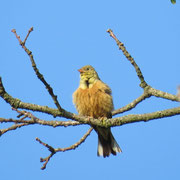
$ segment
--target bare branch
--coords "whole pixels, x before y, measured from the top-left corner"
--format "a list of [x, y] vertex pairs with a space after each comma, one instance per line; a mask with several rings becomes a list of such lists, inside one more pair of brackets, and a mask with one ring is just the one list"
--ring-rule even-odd
[[[19, 124], [15, 124], [8, 128], [4, 129], [0, 129], [0, 136], [7, 132], [13, 130], [17, 130], [15, 129], [19, 128], [23, 126], [27, 126], [29, 124], [23, 123]], [[0, 117], [0, 119], [1, 119], [1, 118]]]
[[169, 93], [158, 90], [153, 88], [149, 86], [148, 89], [148, 93], [156, 97], [161, 97], [161, 98], [173, 101], [175, 101], [179, 102], [180, 101], [180, 97], [176, 95], [173, 95]]
[[119, 114], [123, 113], [132, 109], [136, 107], [136, 105], [140, 103], [147, 98], [151, 97], [152, 96], [161, 97], [161, 98], [173, 101], [179, 102], [180, 100], [180, 96], [173, 95], [169, 93], [158, 90], [153, 88], [148, 85], [144, 90], [144, 93], [139, 97], [132, 102], [123, 107], [113, 111], [112, 114], [113, 116]]
[[111, 29], [108, 29], [107, 31], [110, 35], [116, 42], [119, 48], [119, 50], [120, 48], [127, 59], [128, 59], [135, 69], [137, 74], [139, 78], [141, 83], [140, 84], [141, 87], [144, 88], [148, 85], [147, 84], [146, 81], [145, 81], [142, 73], [140, 69], [136, 63], [133, 58], [126, 49], [126, 48], [123, 43], [118, 40]]
[[[109, 120], [105, 122], [107, 123], [101, 121], [97, 119], [94, 119], [89, 117], [85, 117], [78, 115], [65, 111], [66, 113], [61, 114], [61, 112], [60, 112], [55, 109], [50, 108], [46, 106], [41, 106], [28, 103], [24, 103], [19, 100], [12, 97], [8, 94], [5, 91], [4, 87], [2, 86], [2, 82], [0, 78], [0, 96], [13, 107], [18, 108], [27, 109], [35, 111], [44, 112], [48, 114], [51, 114], [56, 117], [56, 116], [63, 117], [77, 121], [81, 124], [86, 124], [99, 126], [104, 127], [116, 126], [115, 125], [119, 126], [122, 124], [119, 120], [115, 118], [116, 119], [116, 123], [114, 119], [107, 119]], [[166, 113], [163, 112], [165, 111], [159, 111], [162, 113], [157, 116], [156, 112], [154, 113], [150, 113], [139, 115], [133, 115], [132, 114], [133, 118], [137, 118], [137, 122], [142, 121], [147, 118], [148, 115], [151, 115], [150, 116], [149, 120], [153, 119], [157, 119], [165, 117], [168, 117]], [[120, 118], [124, 125], [126, 123], [123, 123], [128, 121], [128, 123], [133, 122], [133, 119], [131, 119], [131, 115], [130, 114], [128, 119], [127, 118], [127, 116], [124, 116]], [[134, 101], [138, 101], [133, 103], [130, 107], [136, 105], [136, 103], [138, 104], [144, 98], [144, 94], [143, 96], [138, 97], [140, 98]], [[172, 114], [169, 115], [172, 116], [180, 114], [180, 112], [175, 109], [170, 109], [171, 112], [172, 110]], [[177, 101], [179, 101], [179, 98], [177, 96], [171, 95], [171, 97], [173, 97], [177, 98]], [[51, 123], [56, 125], [57, 122], [55, 121], [50, 121]], [[149, 86], [144, 89], [148, 92], [145, 93], [148, 93]], [[128, 107], [124, 107], [123, 111], [126, 109], [128, 109]], [[155, 90], [156, 92], [160, 92], [161, 91]], [[115, 111], [114, 114], [115, 114], [119, 113]], [[167, 93], [166, 96], [170, 98]], [[122, 113], [122, 110], [118, 110], [119, 112], [121, 111]], [[141, 117], [141, 119], [138, 118]], [[123, 120], [124, 118], [125, 120], [125, 121]], [[146, 94], [145, 97], [147, 96]]]
[[68, 147], [64, 148], [56, 148], [56, 149], [46, 143], [42, 142], [39, 138], [36, 138], [37, 141], [44, 146], [51, 152], [49, 156], [45, 158], [40, 158], [40, 162], [45, 162], [41, 168], [43, 170], [45, 169], [47, 164], [50, 160], [53, 155], [58, 152], [64, 152], [70, 150], [76, 149], [79, 145], [83, 143], [90, 134], [92, 132], [93, 128], [91, 127], [81, 139], [76, 143]]
[[9, 104], [16, 109], [20, 108], [23, 109], [30, 110], [34, 111], [41, 112], [52, 115], [55, 117], [65, 117], [69, 119], [73, 119], [73, 114], [67, 111], [63, 110], [60, 113], [60, 111], [56, 109], [50, 108], [47, 106], [42, 106], [34, 104], [29, 103], [25, 103], [20, 100], [16, 98], [14, 98], [11, 96], [6, 92], [2, 82], [2, 78], [0, 76], [0, 96]]
[[[75, 120], [79, 123], [81, 124], [85, 124], [94, 126], [105, 127], [107, 128], [108, 127], [120, 126], [126, 124], [137, 122], [141, 122], [158, 119], [162, 118], [169, 117], [177, 115], [180, 115], [180, 107], [176, 107], [178, 108], [173, 108], [165, 110], [142, 114], [133, 114], [127, 115], [120, 117], [109, 119], [102, 120], [89, 117], [85, 117], [76, 115], [74, 115]], [[79, 125], [74, 122], [68, 122], [67, 120], [67, 123], [62, 121], [51, 121], [39, 120], [35, 122], [31, 120], [17, 120], [17, 123], [25, 123], [25, 125], [32, 124], [39, 124], [51, 126], [56, 127], [56, 126], [60, 126]], [[10, 120], [3, 119], [5, 118], [0, 118], [0, 122], [15, 122], [15, 120], [9, 119]]]
[[113, 111], [112, 114], [113, 116], [118, 114], [123, 113], [132, 109], [136, 107], [137, 103], [138, 104], [147, 98], [148, 98], [151, 96], [147, 93], [143, 93], [143, 94], [132, 102], [123, 107]]
[[[120, 126], [126, 124], [137, 122], [146, 122], [150, 120], [153, 120], [171, 116], [180, 115], [180, 107], [163, 110], [150, 113], [140, 114], [132, 114], [120, 117], [109, 119], [94, 119], [90, 117], [86, 117], [74, 114], [63, 109], [58, 102], [57, 97], [54, 93], [52, 88], [47, 82], [39, 71], [35, 63], [32, 53], [25, 45], [26, 42], [30, 34], [33, 30], [33, 28], [30, 28], [23, 42], [19, 36], [18, 36], [15, 29], [12, 30], [19, 42], [21, 46], [25, 51], [29, 57], [31, 61], [32, 66], [38, 78], [45, 86], [53, 100], [57, 108], [57, 109], [50, 108], [50, 107], [27, 103], [23, 102], [20, 100], [9, 95], [6, 91], [3, 85], [1, 77], [0, 78], [0, 95], [6, 102], [12, 106], [14, 110], [18, 113], [18, 119], [10, 119], [0, 118], [0, 123], [15, 123], [8, 128], [0, 130], [0, 135], [12, 130], [25, 126], [35, 124], [50, 126], [54, 127], [61, 126], [74, 126], [84, 124], [90, 125], [90, 126], [109, 127]], [[168, 100], [180, 102], [180, 87], [178, 90], [177, 96], [158, 90], [153, 88], [147, 84], [139, 67], [135, 61], [126, 49], [123, 43], [119, 41], [110, 28], [107, 32], [110, 34], [110, 35], [116, 42], [119, 48], [134, 67], [136, 71], [138, 77], [140, 81], [140, 85], [144, 90], [143, 94], [130, 103], [123, 107], [113, 111], [112, 114], [115, 115], [128, 111], [136, 107], [140, 103], [151, 96], [160, 97]], [[50, 155], [45, 158], [41, 158], [41, 162], [45, 162], [44, 163], [41, 169], [45, 169], [47, 164], [53, 156], [55, 154], [58, 152], [62, 152], [70, 150], [75, 149], [86, 140], [86, 139], [90, 134], [93, 128], [91, 127], [83, 137], [76, 143], [68, 147], [64, 148], [54, 148], [46, 143], [42, 142], [39, 138], [36, 138], [37, 141], [44, 146], [50, 151]], [[51, 115], [55, 117], [64, 117], [64, 118], [73, 120], [75, 121], [57, 121], [53, 120], [49, 121], [43, 120], [36, 117], [30, 112], [22, 110], [18, 110], [18, 108], [34, 111], [46, 113]]]
[[40, 162], [45, 162], [41, 168], [43, 171], [45, 169], [47, 164], [50, 160], [52, 156], [56, 153], [55, 149], [51, 146], [43, 142], [38, 138], [36, 138], [36, 142], [37, 141], [44, 146], [47, 147], [50, 152], [51, 152], [49, 156], [45, 158], [40, 158]]
[[[21, 127], [24, 126], [35, 124], [43, 125], [47, 126], [56, 127], [61, 126], [65, 127], [70, 126], [76, 126], [81, 124], [77, 121], [57, 121], [53, 120], [49, 121], [42, 120], [36, 117], [31, 113], [26, 111], [21, 111], [14, 108], [11, 108], [14, 110], [18, 112], [20, 114], [16, 117], [23, 117], [19, 119], [15, 119], [9, 118], [11, 119], [0, 118], [0, 123], [16, 123], [8, 128], [4, 129], [0, 129], [0, 136], [7, 132], [12, 130], [16, 130], [16, 129]], [[30, 120], [25, 120], [25, 118], [30, 118]]]
[[28, 55], [31, 61], [32, 66], [36, 74], [36, 75], [38, 78], [45, 86], [53, 100], [56, 106], [61, 113], [62, 109], [57, 99], [57, 97], [58, 96], [54, 95], [53, 90], [49, 84], [47, 82], [44, 77], [39, 71], [34, 60], [32, 52], [25, 46], [25, 43], [30, 33], [32, 32], [33, 28], [29, 28], [31, 29], [29, 30], [27, 35], [23, 43], [22, 40], [21, 42], [20, 36], [18, 36], [15, 29], [12, 30], [12, 31], [15, 35], [19, 42], [21, 46], [25, 51]]
[[62, 126], [65, 127], [69, 126], [73, 126], [82, 125], [79, 122], [75, 121], [63, 121], [47, 120], [49, 121], [38, 119], [40, 118], [36, 118], [36, 121], [34, 121], [34, 119], [29, 120], [19, 119], [11, 119], [13, 118], [8, 119], [4, 118], [0, 118], [0, 123], [13, 123], [18, 124], [25, 123], [27, 125], [37, 124], [42, 125], [54, 127]]
[[[104, 123], [105, 125], [106, 123], [106, 127], [120, 126], [123, 125], [138, 122], [146, 122], [151, 120], [155, 120], [167, 117], [171, 117], [173, 116], [180, 115], [180, 107], [176, 107], [176, 108], [167, 109], [167, 110], [158, 111], [150, 113], [140, 114], [132, 114], [120, 117], [105, 120]], [[100, 127], [100, 124], [99, 125]]]
[[28, 33], [23, 42], [24, 46], [26, 42], [26, 41], [29, 36], [29, 34], [33, 31], [33, 27], [31, 27], [28, 32]]
[[[23, 117], [19, 119], [15, 119], [9, 118], [11, 119], [0, 118], [0, 123], [16, 123], [8, 128], [0, 130], [0, 136], [7, 132], [12, 130], [16, 130], [16, 129], [21, 127], [24, 126], [35, 124], [43, 125], [47, 126], [56, 127], [61, 126], [65, 127], [70, 126], [75, 126], [80, 125], [80, 123], [76, 121], [53, 121], [55, 120], [48, 121], [42, 120], [36, 117], [31, 113], [26, 111], [22, 111], [12, 108], [14, 110], [18, 112], [20, 114], [16, 117], [24, 116]], [[30, 120], [25, 120], [25, 118], [30, 118]]]

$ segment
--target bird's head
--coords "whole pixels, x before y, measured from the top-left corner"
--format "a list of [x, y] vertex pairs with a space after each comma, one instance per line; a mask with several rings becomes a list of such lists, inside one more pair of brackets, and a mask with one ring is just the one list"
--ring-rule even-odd
[[87, 65], [77, 70], [80, 72], [80, 78], [82, 82], [85, 82], [89, 84], [93, 84], [96, 80], [99, 80], [99, 77], [97, 73], [94, 68], [90, 65]]

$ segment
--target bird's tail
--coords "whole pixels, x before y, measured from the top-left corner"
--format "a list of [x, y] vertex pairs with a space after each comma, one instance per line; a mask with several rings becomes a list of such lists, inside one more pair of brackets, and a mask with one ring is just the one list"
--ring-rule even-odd
[[98, 146], [97, 155], [100, 156], [107, 157], [112, 153], [114, 155], [116, 155], [116, 153], [121, 152], [122, 152], [122, 151], [112, 134], [110, 128], [109, 129], [103, 128], [99, 128], [97, 129], [98, 137]]

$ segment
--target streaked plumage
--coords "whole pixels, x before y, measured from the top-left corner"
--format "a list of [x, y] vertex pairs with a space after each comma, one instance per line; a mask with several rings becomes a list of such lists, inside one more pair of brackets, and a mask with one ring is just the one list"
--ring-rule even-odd
[[[111, 89], [106, 84], [101, 81], [97, 73], [93, 67], [89, 65], [87, 65], [78, 70], [80, 73], [80, 84], [78, 88], [73, 94], [73, 101], [77, 110], [79, 114], [85, 116], [89, 116], [97, 119], [100, 118], [111, 118], [112, 116], [113, 104], [111, 93]], [[110, 155], [111, 153], [115, 156], [117, 152], [121, 152], [121, 150], [119, 146], [113, 136], [110, 129], [111, 128], [93, 127], [97, 133], [98, 135], [98, 153], [97, 151], [98, 156], [102, 156], [106, 157]]]

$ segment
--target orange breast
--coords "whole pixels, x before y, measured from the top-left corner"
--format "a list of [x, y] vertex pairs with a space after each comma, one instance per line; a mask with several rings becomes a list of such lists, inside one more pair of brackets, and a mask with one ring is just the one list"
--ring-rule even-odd
[[97, 81], [91, 88], [83, 89], [79, 88], [74, 92], [73, 96], [73, 100], [77, 110], [80, 115], [89, 116], [96, 118], [103, 117], [111, 117], [111, 112], [113, 109], [113, 104], [112, 97], [110, 93], [111, 91], [109, 87], [101, 81]]

